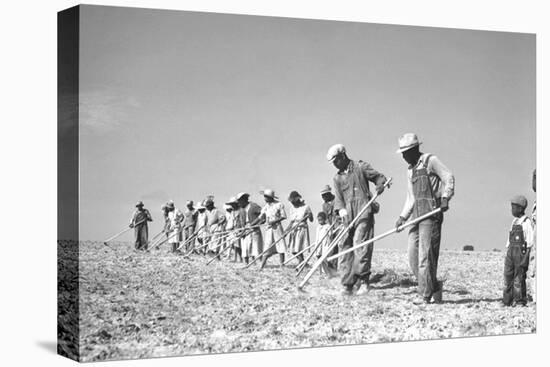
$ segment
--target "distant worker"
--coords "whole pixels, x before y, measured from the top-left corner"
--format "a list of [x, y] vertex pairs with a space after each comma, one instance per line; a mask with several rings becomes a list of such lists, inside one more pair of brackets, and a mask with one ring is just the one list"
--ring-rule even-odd
[[[239, 257], [241, 263], [242, 259], [240, 252], [241, 234], [239, 230], [241, 227], [237, 201], [235, 197], [231, 197], [225, 204], [225, 209], [226, 225], [225, 230], [230, 231], [227, 235], [226, 244], [224, 247], [225, 251], [227, 251], [227, 258], [230, 259], [232, 250], [234, 253], [234, 260], [231, 262], [236, 262]], [[228, 251], [226, 247], [229, 247]]]
[[204, 202], [206, 209], [207, 225], [208, 243], [207, 247], [207, 251], [212, 253], [217, 256], [219, 252], [220, 238], [219, 232], [222, 232], [225, 224], [225, 217], [220, 210], [215, 207], [214, 203], [213, 196], [209, 196]]
[[[287, 229], [296, 228], [290, 234], [289, 246], [292, 254], [295, 255], [301, 252], [310, 245], [309, 227], [308, 226], [307, 221], [313, 222], [313, 214], [309, 206], [305, 202], [297, 191], [292, 191], [289, 195], [288, 199], [292, 205], [290, 219]], [[304, 262], [304, 254], [302, 253], [297, 255], [298, 265]]]
[[184, 213], [183, 228], [183, 239], [186, 243], [184, 250], [187, 251], [193, 246], [188, 240], [193, 236], [195, 229], [197, 218], [198, 213], [195, 209], [193, 200], [189, 200], [186, 204], [186, 209]]
[[336, 215], [334, 208], [334, 203], [335, 197], [329, 184], [325, 186], [321, 191], [321, 197], [323, 201], [322, 207], [322, 211], [326, 214], [327, 218], [326, 219], [327, 224], [331, 225], [335, 219]]
[[[327, 215], [325, 211], [320, 211], [317, 216], [318, 225], [316, 231], [316, 237], [315, 242], [318, 247], [316, 255], [318, 259], [323, 255], [325, 255], [329, 249], [329, 246], [331, 242], [330, 233], [329, 234], [331, 226], [328, 224]], [[327, 276], [331, 277], [335, 276], [336, 270], [325, 260], [321, 265], [321, 272], [326, 274]]]
[[135, 249], [144, 251], [147, 250], [148, 242], [148, 226], [147, 222], [152, 221], [151, 213], [144, 207], [143, 201], [139, 201], [136, 205], [136, 209], [129, 225], [130, 228], [134, 228], [135, 240]]
[[[242, 256], [246, 264], [248, 264], [250, 259], [254, 260], [263, 250], [263, 240], [261, 231], [259, 227], [257, 227], [250, 230], [241, 243], [242, 247]], [[249, 194], [244, 192], [238, 194], [236, 198], [241, 209], [240, 212], [240, 220], [244, 227], [250, 227], [252, 222], [253, 222], [261, 215], [261, 207], [256, 203], [249, 201]]]
[[161, 211], [163, 216], [164, 222], [164, 224], [162, 232], [165, 234], [166, 238], [168, 238], [169, 229], [170, 225], [170, 220], [168, 216], [169, 211], [168, 207], [168, 203], [161, 205]]
[[[334, 221], [341, 222], [341, 218], [338, 217], [337, 212], [334, 208], [334, 203], [335, 197], [329, 184], [325, 186], [321, 191], [321, 197], [323, 201], [322, 210], [326, 215], [325, 221], [331, 229], [328, 231], [331, 232], [327, 235], [329, 244], [335, 237], [335, 231], [331, 226]], [[336, 259], [331, 261], [327, 264], [331, 269], [335, 270], [337, 269], [338, 259]], [[336, 255], [338, 252], [338, 246], [334, 246], [334, 247], [329, 256]]]
[[203, 246], [207, 243], [205, 241], [207, 238], [207, 231], [208, 221], [206, 213], [206, 208], [203, 202], [199, 202], [197, 209], [197, 219], [195, 231], [196, 236], [195, 243], [196, 243], [194, 252], [200, 254], [204, 254], [206, 251]]
[[169, 226], [168, 239], [168, 243], [170, 244], [172, 253], [177, 254], [181, 252], [179, 248], [179, 244], [182, 238], [182, 230], [183, 214], [175, 205], [173, 201], [169, 201], [167, 205], [168, 211]]
[[264, 232], [264, 245], [266, 253], [263, 256], [260, 270], [264, 268], [268, 260], [272, 255], [277, 254], [279, 255], [280, 265], [282, 267], [285, 261], [285, 255], [287, 248], [286, 240], [283, 236], [283, 228], [282, 223], [287, 217], [284, 206], [278, 199], [274, 191], [270, 189], [267, 189], [262, 192], [266, 204], [262, 209], [259, 217], [250, 224], [253, 226], [266, 223], [267, 226]]

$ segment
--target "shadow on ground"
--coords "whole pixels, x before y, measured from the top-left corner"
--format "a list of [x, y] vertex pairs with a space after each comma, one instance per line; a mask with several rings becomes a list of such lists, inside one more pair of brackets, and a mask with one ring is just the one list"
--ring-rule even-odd
[[36, 344], [38, 346], [50, 353], [57, 354], [57, 342], [53, 341], [37, 341]]

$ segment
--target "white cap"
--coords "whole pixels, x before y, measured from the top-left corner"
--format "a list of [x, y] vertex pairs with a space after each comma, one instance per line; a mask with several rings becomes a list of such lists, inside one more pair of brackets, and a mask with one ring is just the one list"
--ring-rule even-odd
[[333, 161], [336, 156], [343, 153], [346, 153], [346, 149], [344, 145], [342, 144], [336, 144], [332, 146], [331, 146], [328, 151], [327, 154], [327, 160], [329, 161]]

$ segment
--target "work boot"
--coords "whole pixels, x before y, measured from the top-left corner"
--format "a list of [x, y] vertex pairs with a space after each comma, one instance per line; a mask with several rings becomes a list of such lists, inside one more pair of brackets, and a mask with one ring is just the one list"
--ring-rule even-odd
[[411, 302], [415, 305], [422, 305], [429, 304], [431, 299], [431, 297], [420, 297], [416, 298]]
[[342, 295], [346, 296], [350, 296], [353, 295], [353, 285], [345, 285], [343, 290], [342, 291]]
[[358, 296], [360, 296], [368, 293], [370, 289], [369, 282], [368, 280], [362, 280], [364, 281], [359, 281], [358, 284], [356, 294]]
[[437, 291], [433, 293], [432, 298], [433, 296], [434, 303], [438, 304], [442, 303], [442, 296], [443, 286], [443, 282], [439, 281], [437, 282], [438, 286], [438, 290]]
[[264, 255], [262, 258], [261, 265], [259, 269], [261, 272], [265, 266], [268, 259], [268, 256]]

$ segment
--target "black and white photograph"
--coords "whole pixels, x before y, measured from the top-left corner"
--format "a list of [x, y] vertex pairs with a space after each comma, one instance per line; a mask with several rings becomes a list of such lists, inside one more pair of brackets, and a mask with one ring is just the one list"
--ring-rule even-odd
[[537, 333], [536, 35], [528, 33], [236, 14], [91, 5], [80, 5], [58, 12], [57, 237], [57, 354], [86, 362], [339, 346]]

